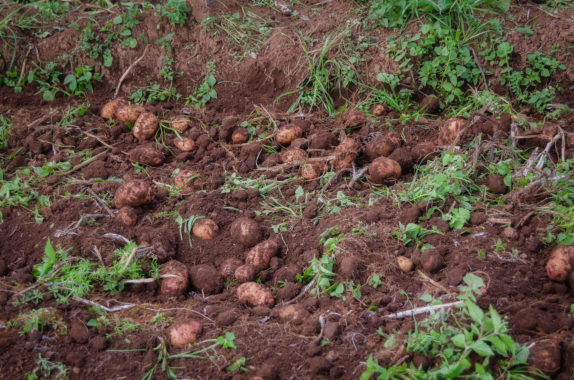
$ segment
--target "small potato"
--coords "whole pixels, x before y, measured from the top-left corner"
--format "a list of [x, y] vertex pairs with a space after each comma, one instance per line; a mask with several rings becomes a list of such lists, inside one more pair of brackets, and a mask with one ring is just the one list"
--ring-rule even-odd
[[225, 280], [229, 280], [233, 278], [235, 274], [236, 269], [242, 265], [244, 265], [242, 261], [236, 258], [229, 258], [224, 261], [221, 266], [219, 271], [222, 276]]
[[184, 294], [188, 287], [189, 283], [189, 274], [186, 265], [176, 260], [171, 260], [161, 266], [161, 271], [160, 294], [167, 296], [179, 296]]
[[334, 152], [336, 157], [334, 164], [336, 170], [339, 170], [343, 168], [348, 168], [352, 167], [352, 163], [357, 157], [359, 148], [359, 144], [355, 140], [351, 138], [346, 138], [335, 148]]
[[204, 264], [199, 264], [201, 265], [196, 265], [189, 268], [189, 276], [192, 284], [195, 289], [206, 294], [215, 294], [220, 292], [223, 286], [223, 279], [219, 272], [215, 268], [210, 265]]
[[304, 138], [300, 138], [293, 140], [290, 144], [290, 148], [297, 149], [301, 149], [305, 150], [307, 148], [308, 144], [308, 140]]
[[411, 271], [412, 270], [414, 265], [412, 260], [411, 259], [404, 256], [398, 256], [397, 259], [397, 263], [401, 271], [406, 273]]
[[142, 165], [156, 166], [160, 165], [163, 161], [164, 157], [163, 153], [156, 149], [152, 146], [141, 146], [133, 149], [129, 151], [129, 158], [130, 162], [144, 164]]
[[252, 219], [245, 217], [241, 217], [234, 221], [231, 226], [230, 231], [231, 235], [234, 240], [238, 242], [245, 247], [252, 247], [260, 241], [262, 237], [262, 232], [260, 227], [258, 223]]
[[118, 121], [126, 123], [127, 121], [132, 123], [136, 121], [140, 115], [145, 112], [145, 108], [141, 106], [137, 105], [122, 105], [118, 106], [115, 112], [115, 115]]
[[190, 127], [191, 123], [189, 118], [183, 115], [180, 115], [173, 117], [170, 122], [172, 128], [178, 132], [181, 133], [185, 132], [189, 127]]
[[398, 136], [394, 134], [389, 134], [387, 135], [382, 135], [378, 136], [368, 143], [365, 150], [366, 153], [369, 158], [374, 159], [381, 156], [388, 157], [394, 150], [400, 146], [400, 140]]
[[276, 256], [279, 250], [279, 246], [278, 241], [271, 239], [265, 241], [258, 244], [249, 251], [246, 256], [245, 263], [250, 264], [254, 266], [256, 270], [260, 271], [268, 268], [272, 257]]
[[306, 163], [301, 166], [301, 177], [305, 179], [306, 180], [312, 180], [318, 178], [323, 175], [326, 169], [325, 165], [321, 163]]
[[355, 109], [354, 109], [350, 111], [345, 115], [345, 124], [346, 126], [350, 126], [352, 127], [360, 125], [366, 122], [367, 120], [365, 115], [362, 111]]
[[558, 246], [554, 248], [552, 252], [549, 260], [546, 265], [546, 270], [548, 275], [551, 280], [559, 282], [565, 282], [573, 268], [574, 262], [574, 245], [567, 246]]
[[189, 189], [194, 190], [202, 190], [206, 185], [205, 181], [199, 173], [195, 171], [191, 170], [181, 170], [174, 179], [174, 183], [177, 187]]
[[217, 224], [211, 219], [205, 218], [200, 219], [196, 220], [193, 226], [192, 231], [193, 235], [203, 240], [210, 240], [216, 237], [219, 233], [219, 228]]
[[254, 280], [257, 274], [256, 268], [252, 266], [254, 265], [249, 264], [245, 264], [236, 268], [234, 275], [238, 283], [242, 284], [243, 283], [250, 282]]
[[134, 208], [125, 206], [127, 207], [122, 207], [119, 211], [117, 215], [117, 217], [124, 225], [129, 226], [133, 226], [137, 221], [137, 214]]
[[239, 302], [247, 304], [251, 306], [262, 306], [271, 307], [274, 303], [274, 299], [270, 291], [262, 285], [255, 282], [247, 282], [240, 285], [237, 289], [237, 295]]
[[245, 128], [239, 127], [234, 130], [231, 137], [233, 144], [241, 144], [247, 142], [249, 139], [249, 133]]
[[131, 180], [121, 185], [116, 191], [114, 197], [114, 204], [116, 208], [120, 209], [125, 206], [135, 207], [151, 203], [152, 199], [152, 189], [147, 182], [139, 180]]
[[133, 131], [133, 135], [140, 141], [149, 139], [149, 138], [153, 137], [159, 125], [159, 121], [157, 117], [153, 113], [147, 112], [143, 112], [137, 119], [134, 125]]
[[303, 129], [299, 126], [292, 124], [286, 126], [279, 129], [275, 137], [275, 139], [279, 144], [284, 145], [288, 145], [294, 140], [302, 137], [303, 133]]
[[290, 148], [285, 150], [280, 154], [282, 162], [285, 163], [302, 163], [307, 158], [307, 154], [304, 150], [300, 149], [292, 148]]
[[535, 377], [541, 377], [535, 373], [535, 369], [541, 371], [552, 378], [560, 371], [563, 357], [560, 339], [554, 338], [550, 338], [535, 343], [530, 349], [530, 355], [528, 359], [528, 364], [533, 367], [531, 371]]
[[128, 104], [126, 100], [122, 98], [117, 98], [105, 104], [102, 108], [100, 113], [102, 118], [109, 119], [116, 117], [116, 113], [117, 109], [121, 106], [124, 106]]
[[181, 139], [177, 137], [175, 138], [174, 138], [173, 142], [176, 148], [183, 152], [190, 152], [196, 149], [196, 147], [197, 147], [195, 143], [192, 139], [187, 137]]
[[273, 315], [279, 318], [284, 322], [290, 322], [296, 325], [299, 325], [306, 321], [310, 316], [310, 314], [304, 306], [300, 304], [285, 305], [287, 306], [276, 307], [273, 312]]
[[456, 141], [458, 136], [464, 129], [466, 125], [466, 120], [459, 118], [454, 117], [446, 120], [443, 125], [439, 133], [438, 140], [438, 144], [442, 146], [447, 146], [452, 144]]
[[379, 157], [372, 162], [369, 166], [368, 170], [370, 177], [371, 181], [377, 184], [382, 184], [395, 181], [401, 176], [401, 168], [399, 164], [395, 161], [386, 157]]
[[388, 111], [388, 107], [385, 105], [381, 104], [377, 104], [375, 105], [374, 105], [371, 111], [371, 112], [373, 115], [378, 117], [386, 115]]
[[202, 326], [200, 322], [196, 320], [191, 319], [186, 321], [175, 324], [170, 327], [168, 331], [168, 334], [171, 345], [175, 347], [184, 347], [195, 342], [198, 336], [202, 331]]

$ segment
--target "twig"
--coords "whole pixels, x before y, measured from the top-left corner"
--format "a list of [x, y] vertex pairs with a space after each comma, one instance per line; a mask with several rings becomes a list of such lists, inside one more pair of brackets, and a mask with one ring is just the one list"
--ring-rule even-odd
[[92, 197], [96, 202], [100, 204], [107, 213], [112, 217], [114, 217], [114, 213], [105, 203], [91, 188], [87, 187], [85, 189]]
[[440, 305], [431, 305], [423, 307], [416, 308], [396, 313], [388, 314], [382, 317], [393, 319], [401, 319], [406, 317], [413, 316], [430, 312], [435, 311], [446, 309], [459, 305], [463, 303], [463, 301], [458, 301], [454, 302]]
[[[99, 137], [98, 136], [88, 132], [82, 131], [80, 131], [84, 134], [89, 137], [91, 137], [95, 139], [103, 145], [110, 149], [110, 150], [114, 149], [112, 145], [109, 144], [104, 141]], [[130, 154], [124, 151], [121, 151], [123, 154], [127, 155]]]
[[98, 307], [107, 312], [116, 312], [128, 309], [133, 307], [137, 305], [135, 304], [127, 304], [110, 308], [102, 305], [96, 302], [88, 300], [83, 298], [77, 297], [72, 297], [73, 300], [78, 302], [92, 306]]
[[441, 284], [432, 279], [422, 272], [423, 271], [417, 270], [418, 274], [425, 280], [432, 284], [434, 286], [442, 291], [446, 294], [450, 294], [449, 290], [447, 289]]
[[549, 141], [541, 155], [537, 164], [536, 167], [539, 170], [543, 168], [545, 163], [544, 158], [549, 154], [550, 150], [555, 143], [561, 136], [562, 135], [558, 133]]
[[108, 238], [116, 240], [119, 240], [125, 243], [126, 244], [130, 242], [131, 241], [121, 235], [113, 233], [107, 233], [103, 235], [104, 238]]
[[118, 93], [123, 82], [125, 78], [130, 72], [145, 56], [150, 45], [148, 43], [145, 48], [143, 54], [130, 65], [120, 78], [116, 87], [116, 90], [114, 94], [114, 98], [117, 97]]
[[95, 219], [102, 218], [108, 216], [105, 214], [86, 214], [81, 216], [79, 220], [69, 225], [66, 229], [62, 230], [57, 230], [54, 234], [55, 237], [58, 238], [62, 236], [66, 236], [78, 234], [77, 233], [76, 231], [85, 219], [93, 218]]
[[479, 59], [473, 47], [471, 50], [473, 54], [475, 61], [480, 71], [482, 79], [484, 83], [486, 89], [489, 90], [489, 88], [487, 80], [483, 69]]
[[100, 253], [98, 248], [94, 244], [92, 251], [95, 254], [99, 260], [103, 268], [104, 266], [105, 268], [105, 264]]
[[56, 175], [60, 176], [64, 176], [72, 173], [73, 172], [86, 166], [97, 160], [104, 155], [107, 154], [108, 150], [106, 148], [106, 150], [87, 160], [86, 160], [70, 169], [64, 172], [57, 173]]
[[282, 304], [287, 305], [293, 303], [304, 295], [313, 285], [317, 279], [319, 275], [319, 272], [305, 287], [297, 296], [292, 299]]

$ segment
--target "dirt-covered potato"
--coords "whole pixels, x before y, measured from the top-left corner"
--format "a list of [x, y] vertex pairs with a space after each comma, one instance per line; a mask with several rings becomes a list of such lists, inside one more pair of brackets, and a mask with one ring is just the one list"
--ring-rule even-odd
[[200, 190], [204, 188], [206, 184], [205, 180], [198, 172], [191, 170], [181, 170], [174, 179], [174, 183], [177, 187], [189, 189], [194, 190]]
[[395, 133], [391, 133], [387, 135], [380, 135], [376, 137], [366, 145], [365, 152], [369, 158], [374, 159], [381, 156], [388, 157], [394, 150], [400, 146], [400, 139]]
[[307, 148], [308, 144], [308, 140], [304, 138], [300, 138], [293, 140], [290, 144], [290, 148], [296, 149], [300, 149], [304, 150]]
[[154, 166], [158, 166], [163, 162], [164, 158], [164, 154], [150, 145], [137, 147], [129, 151], [129, 160], [133, 163], [139, 163], [145, 165]]
[[133, 135], [140, 141], [149, 139], [149, 138], [153, 137], [159, 125], [159, 121], [157, 117], [153, 113], [147, 112], [143, 112], [137, 119], [134, 125], [133, 131]]
[[549, 277], [552, 281], [562, 282], [566, 281], [568, 277], [574, 266], [574, 244], [569, 246], [558, 246], [554, 248], [552, 252], [549, 260], [546, 265], [546, 270]]
[[250, 282], [254, 280], [257, 274], [257, 271], [253, 265], [249, 264], [245, 264], [236, 268], [234, 275], [237, 282], [241, 284], [243, 283]]
[[132, 123], [136, 121], [141, 114], [145, 112], [145, 108], [141, 106], [137, 105], [131, 105], [125, 104], [127, 105], [121, 105], [117, 107], [115, 111], [115, 115], [118, 121], [126, 123], [127, 121]]
[[203, 240], [210, 240], [216, 237], [219, 233], [219, 228], [216, 222], [211, 219], [207, 218], [203, 218], [196, 220], [192, 228], [193, 235]]
[[232, 238], [239, 243], [245, 247], [251, 247], [258, 243], [261, 239], [263, 234], [260, 227], [258, 223], [252, 219], [245, 217], [241, 217], [234, 221], [231, 226], [230, 230]]
[[382, 104], [377, 104], [372, 107], [371, 112], [373, 115], [378, 117], [386, 115], [388, 111], [388, 107], [386, 105]]
[[304, 150], [300, 149], [293, 148], [289, 148], [281, 152], [280, 157], [281, 155], [281, 161], [284, 163], [300, 163], [304, 162], [307, 157], [307, 153]]
[[401, 168], [399, 164], [395, 161], [386, 157], [379, 157], [372, 162], [369, 166], [368, 171], [371, 181], [378, 184], [382, 184], [395, 181], [401, 176]]
[[336, 157], [334, 164], [335, 169], [338, 170], [345, 168], [351, 168], [353, 162], [357, 157], [359, 148], [359, 144], [354, 139], [350, 138], [344, 138], [339, 145], [335, 148], [334, 152]]
[[183, 152], [190, 152], [196, 149], [196, 145], [194, 141], [191, 138], [187, 137], [182, 138], [176, 137], [175, 137], [173, 141], [174, 144], [176, 148]]
[[129, 226], [133, 226], [137, 221], [137, 214], [134, 208], [126, 206], [120, 209], [117, 215], [117, 217], [124, 225]]
[[215, 268], [210, 265], [203, 264], [192, 266], [189, 270], [189, 274], [191, 283], [195, 289], [206, 294], [215, 294], [220, 292], [223, 286], [223, 279], [219, 272]]
[[412, 156], [415, 161], [419, 163], [424, 163], [427, 159], [431, 158], [432, 153], [435, 151], [436, 147], [434, 143], [430, 141], [426, 141], [416, 144], [411, 150]]
[[288, 145], [294, 140], [303, 136], [303, 129], [299, 126], [294, 124], [290, 124], [279, 129], [275, 137], [275, 139], [279, 144], [284, 145]]
[[176, 260], [171, 260], [161, 266], [161, 271], [160, 294], [167, 296], [179, 296], [184, 294], [188, 287], [189, 283], [189, 274], [186, 265]]
[[454, 117], [446, 120], [440, 130], [438, 138], [438, 144], [442, 146], [450, 145], [454, 143], [459, 135], [464, 129], [466, 125], [466, 120], [461, 118]]
[[115, 118], [117, 109], [121, 106], [124, 106], [128, 104], [126, 100], [122, 98], [117, 98], [105, 104], [102, 108], [100, 114], [102, 118], [109, 119]]
[[273, 312], [273, 316], [277, 317], [284, 322], [289, 322], [295, 325], [299, 325], [306, 321], [310, 314], [304, 306], [300, 304], [293, 304], [274, 308]]
[[233, 144], [241, 144], [247, 142], [249, 139], [249, 133], [245, 128], [239, 127], [233, 131], [231, 138]]
[[170, 124], [173, 129], [180, 133], [180, 134], [184, 132], [190, 127], [191, 123], [189, 118], [183, 115], [177, 115], [171, 119]]
[[175, 324], [171, 326], [168, 331], [169, 340], [172, 346], [177, 347], [184, 347], [195, 342], [198, 336], [202, 331], [202, 326], [200, 322], [192, 319], [181, 322]]
[[124, 183], [116, 190], [114, 197], [114, 206], [119, 209], [126, 206], [135, 207], [151, 203], [152, 199], [152, 190], [150, 186], [147, 182], [140, 180], [131, 180]]
[[561, 343], [559, 339], [553, 338], [555, 339], [546, 339], [535, 343], [530, 349], [530, 355], [527, 363], [533, 367], [533, 371], [536, 369], [551, 377], [555, 375], [560, 371], [562, 362], [562, 354]]
[[246, 256], [245, 263], [253, 265], [256, 269], [260, 271], [268, 268], [272, 257], [278, 254], [279, 249], [279, 245], [277, 241], [273, 239], [269, 239], [265, 241], [258, 244], [249, 251]]
[[221, 275], [225, 280], [229, 280], [233, 278], [235, 274], [236, 269], [242, 265], [244, 265], [242, 261], [236, 258], [229, 258], [224, 261], [221, 266], [219, 271]]
[[412, 260], [411, 259], [404, 256], [398, 256], [397, 259], [397, 264], [399, 268], [402, 272], [409, 272], [412, 270], [413, 266], [414, 265]]
[[273, 306], [274, 302], [273, 296], [269, 290], [262, 285], [255, 282], [247, 282], [240, 285], [237, 289], [237, 295], [239, 302], [247, 304], [251, 306], [264, 306], [269, 307]]
[[366, 122], [367, 120], [365, 114], [361, 111], [357, 109], [353, 109], [349, 111], [344, 115], [345, 121], [345, 125], [348, 127], [354, 127], [362, 124]]
[[323, 175], [326, 170], [326, 165], [322, 163], [311, 163], [309, 162], [302, 165], [300, 171], [302, 179], [303, 178], [306, 180], [312, 180], [318, 178]]

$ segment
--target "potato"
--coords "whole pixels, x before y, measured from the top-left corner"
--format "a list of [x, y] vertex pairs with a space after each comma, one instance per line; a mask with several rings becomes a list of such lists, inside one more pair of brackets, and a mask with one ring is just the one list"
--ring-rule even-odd
[[292, 304], [275, 308], [273, 312], [273, 316], [276, 316], [284, 322], [289, 322], [294, 324], [299, 325], [306, 321], [310, 314], [304, 306], [300, 304]]
[[290, 144], [290, 148], [297, 149], [301, 149], [305, 150], [307, 148], [308, 144], [308, 140], [304, 138], [300, 138], [293, 140]]
[[134, 125], [133, 131], [133, 135], [140, 141], [149, 139], [149, 138], [153, 137], [159, 125], [159, 121], [157, 117], [153, 113], [147, 112], [143, 112], [137, 119]]
[[163, 153], [153, 147], [154, 146], [143, 146], [137, 147], [129, 151], [129, 160], [133, 163], [139, 163], [145, 165], [154, 166], [158, 166], [163, 162], [164, 158]]
[[179, 296], [184, 294], [188, 287], [189, 283], [189, 273], [186, 265], [176, 260], [171, 260], [161, 266], [161, 271], [160, 294], [167, 296]]
[[233, 144], [241, 144], [247, 142], [249, 139], [249, 133], [245, 128], [239, 127], [234, 130], [231, 137]]
[[368, 171], [371, 181], [375, 183], [380, 184], [395, 181], [401, 176], [401, 168], [399, 164], [395, 161], [386, 157], [379, 157], [372, 162], [369, 166]]
[[181, 170], [174, 179], [174, 183], [177, 187], [195, 190], [201, 190], [205, 187], [206, 183], [202, 176], [198, 172], [191, 170]]
[[444, 146], [450, 145], [454, 143], [461, 132], [462, 132], [466, 125], [466, 120], [459, 118], [450, 118], [445, 121], [440, 131], [439, 130], [438, 143], [439, 145]]
[[285, 150], [280, 154], [281, 158], [282, 163], [301, 163], [307, 158], [307, 154], [304, 150], [300, 149], [292, 148], [290, 148]]
[[382, 104], [377, 104], [375, 105], [374, 105], [371, 111], [371, 112], [373, 115], [378, 117], [383, 116], [387, 114], [388, 110], [387, 106]]
[[344, 138], [340, 144], [336, 147], [334, 151], [336, 158], [334, 164], [335, 169], [338, 170], [345, 168], [351, 168], [353, 162], [356, 158], [358, 154], [359, 145], [354, 139], [350, 138]]
[[278, 253], [279, 249], [279, 245], [277, 241], [273, 239], [269, 239], [265, 241], [258, 244], [249, 251], [246, 256], [245, 263], [253, 265], [256, 269], [260, 271], [265, 269], [269, 267], [270, 260]]
[[174, 138], [173, 142], [176, 148], [183, 152], [190, 152], [196, 149], [196, 147], [197, 147], [195, 143], [192, 139], [187, 137], [181, 139], [177, 137], [175, 138]]
[[262, 285], [255, 282], [247, 282], [240, 285], [237, 289], [237, 295], [239, 302], [247, 304], [251, 306], [262, 306], [271, 307], [274, 303], [274, 299], [270, 291]]
[[303, 133], [303, 129], [299, 126], [294, 124], [290, 124], [286, 126], [279, 129], [274, 139], [280, 144], [284, 145], [288, 145], [294, 140], [302, 137]]
[[362, 124], [366, 122], [366, 118], [365, 114], [361, 111], [356, 109], [354, 109], [350, 111], [345, 115], [345, 125], [348, 126], [357, 126]]
[[206, 294], [215, 294], [220, 292], [223, 286], [223, 279], [219, 272], [215, 268], [210, 265], [205, 264], [201, 264], [190, 267], [189, 272], [191, 283], [195, 289]]
[[182, 133], [184, 132], [190, 127], [191, 123], [189, 118], [183, 115], [179, 115], [174, 117], [170, 120], [171, 128], [172, 128], [181, 134]]
[[224, 261], [221, 266], [219, 272], [225, 280], [229, 280], [233, 278], [235, 274], [236, 269], [242, 265], [244, 265], [242, 261], [236, 258], [229, 258]]
[[554, 248], [552, 252], [549, 260], [546, 265], [546, 270], [548, 275], [551, 280], [559, 282], [565, 282], [573, 268], [574, 264], [574, 245], [567, 246], [558, 246]]
[[259, 224], [255, 221], [249, 218], [245, 217], [241, 217], [233, 222], [230, 229], [230, 232], [233, 239], [238, 242], [245, 247], [252, 247], [260, 241], [262, 237], [262, 232]]
[[217, 224], [212, 219], [204, 218], [196, 220], [193, 226], [192, 231], [193, 235], [203, 240], [210, 240], [216, 237], [219, 233], [219, 228]]
[[145, 108], [141, 106], [137, 105], [129, 105], [121, 105], [116, 108], [115, 115], [118, 121], [126, 123], [127, 121], [132, 123], [136, 121], [140, 115], [145, 112]]
[[116, 190], [114, 197], [114, 204], [116, 208], [120, 209], [125, 206], [135, 207], [151, 203], [152, 199], [152, 190], [149, 184], [141, 180], [131, 180], [124, 183]]
[[[554, 338], [550, 338], [535, 343], [530, 349], [530, 355], [527, 363], [533, 367], [531, 371], [535, 375], [534, 369], [540, 370], [545, 374], [552, 377], [560, 371], [562, 360], [562, 351], [561, 347], [562, 345], [560, 339]], [[534, 377], [540, 377], [539, 375]]]
[[245, 264], [236, 268], [234, 275], [238, 283], [242, 284], [243, 283], [250, 282], [254, 280], [257, 274], [257, 272], [254, 266], [250, 264]]
[[326, 170], [326, 166], [322, 163], [306, 163], [301, 166], [300, 173], [301, 171], [301, 177], [302, 177], [306, 180], [312, 180], [317, 178], [323, 175]]
[[169, 339], [172, 346], [177, 347], [184, 347], [195, 342], [198, 336], [202, 331], [202, 326], [200, 322], [196, 320], [191, 319], [173, 325], [169, 328], [168, 333]]
[[102, 108], [100, 113], [102, 118], [109, 119], [116, 117], [116, 113], [117, 109], [121, 106], [124, 106], [128, 104], [126, 100], [122, 98], [117, 98], [105, 104]]
[[424, 163], [428, 159], [430, 158], [432, 153], [435, 151], [436, 147], [434, 143], [430, 141], [425, 141], [427, 142], [422, 142], [415, 145], [411, 150], [412, 155], [414, 160], [420, 163]]
[[406, 273], [411, 271], [413, 268], [413, 262], [411, 259], [404, 256], [398, 256], [397, 259], [397, 263], [401, 271]]
[[388, 157], [394, 150], [400, 146], [400, 141], [399, 137], [395, 134], [391, 134], [385, 135], [380, 135], [376, 137], [368, 143], [366, 147], [365, 152], [369, 158], [374, 159], [381, 156]]
[[125, 206], [120, 209], [117, 215], [117, 217], [123, 224], [127, 226], [131, 226], [135, 224], [137, 221], [137, 214], [134, 208]]

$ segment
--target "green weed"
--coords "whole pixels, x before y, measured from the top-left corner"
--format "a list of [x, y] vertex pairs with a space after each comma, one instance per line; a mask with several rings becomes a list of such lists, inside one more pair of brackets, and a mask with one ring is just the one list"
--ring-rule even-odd
[[211, 100], [217, 99], [217, 93], [214, 88], [217, 82], [215, 75], [216, 68], [215, 61], [209, 61], [206, 66], [207, 72], [203, 82], [198, 88], [194, 89], [190, 95], [185, 99], [187, 104], [191, 104], [196, 107], [199, 108], [206, 105]]
[[46, 308], [33, 309], [23, 314], [20, 314], [15, 320], [10, 322], [10, 327], [20, 328], [19, 336], [21, 336], [35, 332], [47, 331], [49, 329], [56, 331], [62, 335], [66, 334], [67, 326], [58, 310], [54, 308], [50, 307]]
[[1, 168], [0, 171], [0, 207], [22, 207], [29, 210], [37, 223], [42, 223], [44, 219], [41, 213], [41, 208], [50, 206], [51, 204], [49, 196], [41, 195], [31, 186], [29, 182], [22, 179], [22, 177], [29, 176], [31, 171], [27, 168], [20, 173], [21, 176], [16, 176], [11, 180], [4, 179], [4, 174]]
[[42, 378], [48, 378], [56, 380], [67, 380], [69, 375], [69, 370], [64, 363], [57, 362], [53, 362], [44, 357], [40, 354], [38, 354], [38, 358], [36, 360], [36, 365], [32, 371], [24, 375], [24, 380], [36, 380]]

